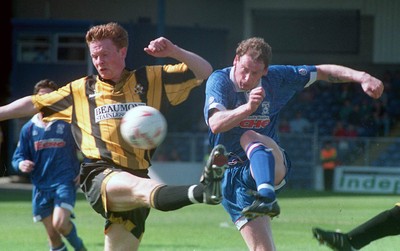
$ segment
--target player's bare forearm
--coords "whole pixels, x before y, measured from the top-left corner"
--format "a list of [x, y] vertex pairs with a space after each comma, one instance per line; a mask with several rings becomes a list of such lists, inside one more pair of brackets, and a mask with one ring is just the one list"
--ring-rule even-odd
[[240, 122], [251, 114], [253, 112], [245, 105], [243, 105], [233, 110], [219, 111], [215, 111], [210, 117], [208, 123], [210, 128], [213, 133], [219, 133], [227, 131], [239, 125]]
[[213, 70], [211, 64], [203, 58], [196, 54], [192, 52], [186, 50], [174, 44], [169, 40], [163, 37], [161, 37], [151, 41], [147, 47], [143, 50], [150, 55], [156, 57], [170, 57], [176, 59], [176, 60], [184, 63], [192, 70], [195, 75], [197, 79], [203, 80], [209, 77]]
[[366, 73], [361, 71], [357, 71], [347, 67], [338, 65], [333, 65], [328, 64], [324, 65], [316, 65], [318, 74], [317, 78], [318, 80], [322, 80], [333, 83], [339, 83], [356, 82], [361, 83], [362, 79], [366, 77], [364, 76], [369, 74]]
[[7, 105], [3, 106], [0, 107], [0, 121], [2, 121], [10, 119], [19, 118], [27, 116], [31, 116], [37, 113], [38, 111], [34, 106], [32, 102], [31, 96], [26, 96], [28, 97], [21, 98]]
[[180, 48], [180, 52], [174, 58], [180, 61], [185, 63], [193, 72], [195, 75], [197, 79], [203, 80], [208, 78], [212, 72], [213, 69], [210, 63], [198, 55], [192, 52]]
[[353, 82], [361, 84], [363, 91], [373, 98], [378, 98], [382, 95], [384, 88], [382, 81], [374, 77], [367, 73], [362, 71], [358, 71], [344, 66], [336, 65], [318, 65], [317, 68], [318, 75], [317, 76], [317, 80], [321, 80], [333, 83], [346, 83]]

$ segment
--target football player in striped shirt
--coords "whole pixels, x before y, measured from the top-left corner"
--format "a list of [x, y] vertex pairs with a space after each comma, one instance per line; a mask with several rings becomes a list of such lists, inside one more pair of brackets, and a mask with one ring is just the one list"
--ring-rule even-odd
[[128, 33], [122, 26], [114, 22], [93, 26], [87, 31], [86, 40], [92, 61], [98, 75], [84, 77], [71, 82], [52, 93], [25, 97], [0, 108], [0, 120], [32, 115], [40, 111], [46, 121], [58, 119], [71, 123], [72, 131], [76, 142], [85, 158], [81, 168], [81, 187], [93, 209], [105, 218], [105, 250], [137, 250], [145, 228], [145, 221], [151, 208], [166, 211], [175, 210], [185, 206], [197, 203], [219, 204], [221, 200], [220, 183], [226, 166], [227, 160], [224, 146], [220, 145], [213, 148], [203, 172], [201, 183], [187, 186], [168, 186], [149, 178], [148, 172], [154, 150], [136, 149], [124, 141], [119, 130], [121, 119], [128, 109], [140, 105], [146, 105], [154, 107], [166, 114], [169, 105], [178, 105], [187, 99], [191, 90], [200, 85], [212, 72], [212, 66], [203, 58], [174, 44], [168, 39], [161, 37], [151, 41], [144, 51], [153, 57], [169, 57], [179, 62], [175, 64], [147, 66], [134, 70], [127, 70], [125, 61], [128, 48]]

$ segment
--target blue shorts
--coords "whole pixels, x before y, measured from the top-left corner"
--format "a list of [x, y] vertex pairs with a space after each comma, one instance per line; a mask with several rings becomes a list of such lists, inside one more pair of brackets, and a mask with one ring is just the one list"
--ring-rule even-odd
[[72, 214], [76, 199], [76, 186], [74, 182], [69, 183], [71, 184], [62, 184], [53, 189], [45, 190], [41, 190], [34, 186], [32, 193], [32, 204], [33, 218], [34, 222], [38, 222], [52, 214], [55, 207], [60, 207], [69, 210]]
[[[241, 212], [244, 208], [252, 204], [255, 199], [253, 196], [248, 194], [248, 190], [257, 191], [257, 187], [255, 181], [251, 175], [250, 166], [250, 160], [244, 160], [246, 161], [236, 163], [236, 164], [230, 166], [226, 171], [222, 183], [223, 197], [222, 204], [236, 226], [239, 230], [250, 220], [242, 216]], [[285, 163], [287, 170], [285, 177], [279, 185], [275, 186], [276, 194], [283, 188], [286, 183], [290, 168], [291, 165], [286, 152], [283, 151]]]

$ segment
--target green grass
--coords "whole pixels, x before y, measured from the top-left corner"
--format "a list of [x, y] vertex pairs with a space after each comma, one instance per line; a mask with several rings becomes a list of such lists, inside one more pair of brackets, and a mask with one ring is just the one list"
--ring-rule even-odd
[[[316, 240], [312, 238], [311, 229], [314, 225], [329, 229], [339, 228], [346, 231], [370, 218], [383, 210], [391, 208], [398, 199], [398, 196], [380, 195], [352, 195], [316, 192], [294, 191], [285, 191], [280, 195], [281, 215], [272, 221], [273, 233], [278, 251], [318, 251], [331, 250], [323, 246], [319, 246]], [[231, 251], [247, 249], [240, 235], [221, 206], [195, 205], [172, 212], [161, 212], [153, 210], [148, 219], [145, 233], [140, 250], [163, 251], [196, 250], [227, 250]], [[27, 251], [48, 250], [44, 228], [41, 223], [32, 223], [31, 211], [30, 192], [20, 191], [0, 190], [0, 237], [1, 249], [6, 251], [21, 250]], [[75, 211], [77, 217], [75, 221], [79, 234], [83, 239], [89, 251], [98, 251], [103, 250], [103, 219], [92, 210], [84, 199], [82, 194], [79, 195]], [[363, 249], [367, 251], [380, 250], [394, 250], [400, 246], [400, 237], [388, 237], [375, 242]]]

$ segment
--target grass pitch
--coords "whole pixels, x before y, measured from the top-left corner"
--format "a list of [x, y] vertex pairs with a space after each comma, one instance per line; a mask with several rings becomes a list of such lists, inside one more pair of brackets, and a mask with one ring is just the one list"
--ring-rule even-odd
[[[280, 204], [282, 211], [280, 216], [272, 221], [273, 234], [278, 251], [318, 251], [331, 250], [326, 247], [318, 245], [317, 241], [312, 237], [311, 228], [317, 226], [328, 229], [338, 229], [347, 231], [384, 210], [393, 207], [398, 200], [398, 195], [352, 195], [320, 192], [298, 191], [282, 191], [279, 197]], [[152, 210], [147, 222], [146, 231], [141, 244], [140, 250], [161, 251], [185, 251], [222, 250], [231, 251], [247, 249], [240, 235], [221, 206], [194, 205], [172, 212], [163, 212]], [[33, 223], [31, 213], [31, 191], [22, 191], [0, 190], [0, 249], [5, 251], [22, 250], [29, 251], [48, 250], [47, 242], [44, 228], [41, 223]], [[79, 235], [84, 239], [85, 244], [89, 251], [98, 251], [103, 250], [103, 219], [91, 209], [81, 193], [79, 195], [75, 210], [76, 217], [75, 222], [77, 226]], [[383, 238], [371, 244], [362, 250], [371, 251], [396, 250], [400, 245], [400, 236]], [[69, 245], [69, 250], [73, 250]]]

